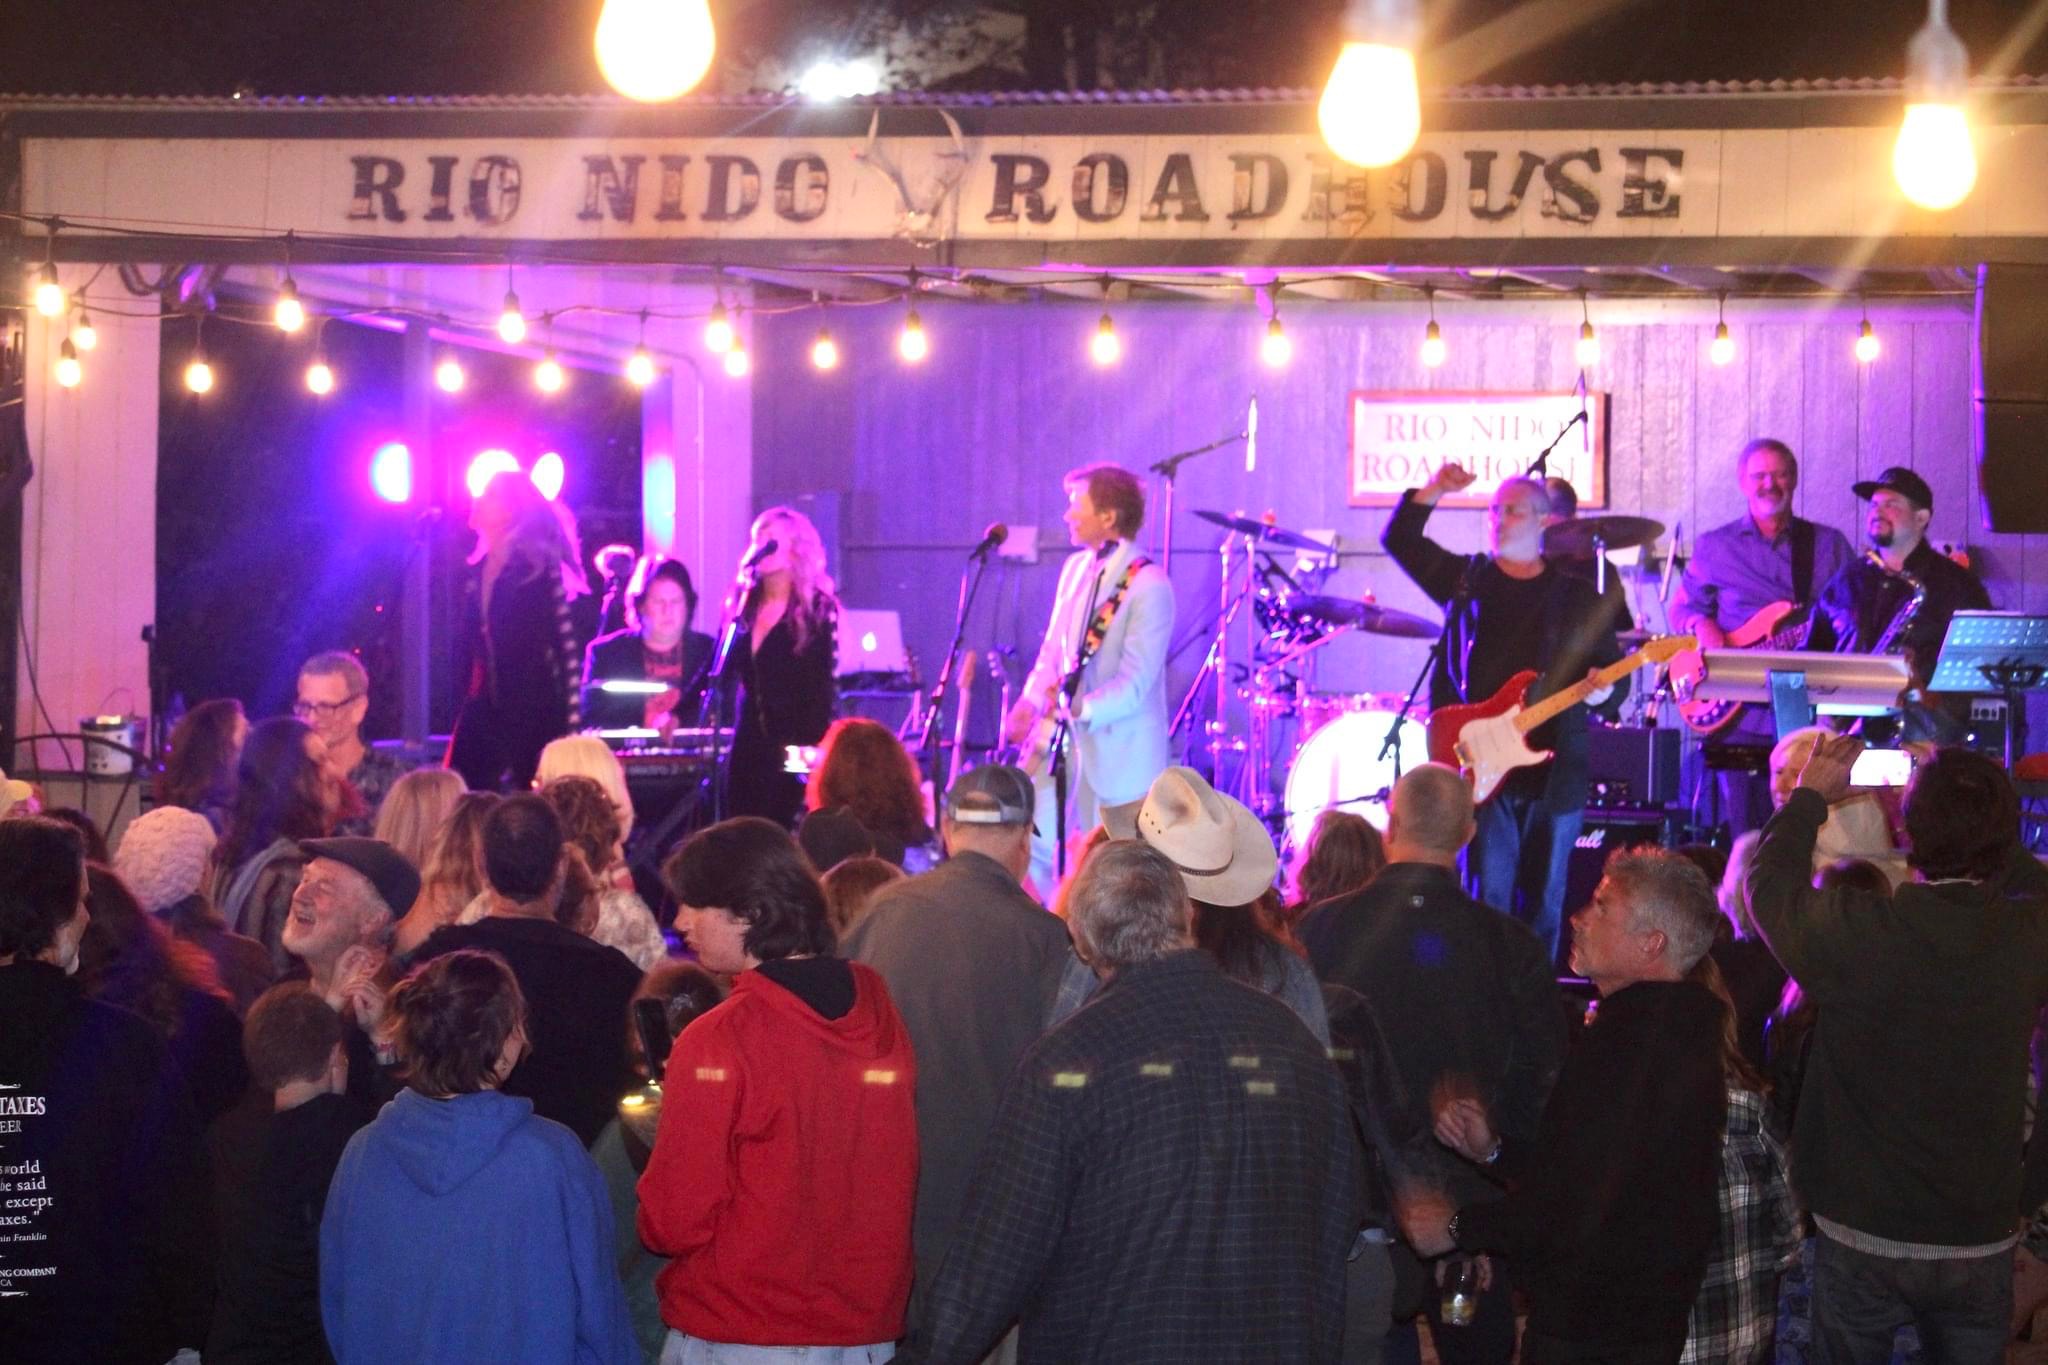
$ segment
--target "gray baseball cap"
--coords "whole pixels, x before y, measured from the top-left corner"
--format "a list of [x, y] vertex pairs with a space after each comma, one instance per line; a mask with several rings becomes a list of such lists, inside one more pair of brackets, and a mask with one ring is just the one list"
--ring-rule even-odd
[[1036, 792], [1031, 779], [1020, 767], [1004, 764], [989, 764], [965, 772], [946, 792], [946, 816], [958, 824], [1031, 826], [1034, 819]]

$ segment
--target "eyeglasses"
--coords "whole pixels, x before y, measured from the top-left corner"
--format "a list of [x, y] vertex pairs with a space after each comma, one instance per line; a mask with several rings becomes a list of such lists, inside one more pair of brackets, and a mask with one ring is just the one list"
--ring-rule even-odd
[[317, 718], [323, 720], [330, 719], [346, 707], [361, 699], [365, 694], [355, 693], [338, 702], [313, 702], [299, 701], [294, 704], [291, 714], [300, 719]]

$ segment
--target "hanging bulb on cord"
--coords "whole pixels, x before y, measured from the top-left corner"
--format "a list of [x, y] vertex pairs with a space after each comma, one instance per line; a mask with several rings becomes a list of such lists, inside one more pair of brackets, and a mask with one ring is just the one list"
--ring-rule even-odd
[[1922, 209], [1941, 211], [1956, 207], [1970, 194], [1977, 176], [1977, 164], [1965, 107], [1968, 90], [1968, 55], [1964, 45], [1947, 23], [1947, 0], [1930, 0], [1927, 21], [1907, 47], [1906, 105], [1892, 155], [1895, 181], [1905, 198]]
[[53, 318], [59, 316], [65, 309], [65, 296], [54, 264], [47, 262], [38, 271], [33, 296], [35, 307], [42, 316]]
[[708, 0], [605, 0], [594, 34], [597, 63], [608, 84], [627, 98], [644, 102], [661, 102], [675, 99], [695, 87], [708, 71], [716, 51], [716, 35]]
[[68, 389], [77, 387], [82, 379], [82, 366], [77, 353], [77, 348], [69, 337], [61, 343], [59, 357], [55, 367], [55, 379], [59, 386]]
[[1413, 146], [1420, 131], [1419, 88], [1414, 53], [1421, 31], [1417, 0], [1349, 0], [1343, 20], [1344, 42], [1318, 104], [1318, 123], [1325, 142], [1338, 158], [1354, 165], [1369, 167], [1388, 166], [1404, 157]]
[[496, 329], [501, 341], [508, 345], [518, 345], [527, 337], [528, 325], [523, 315], [517, 293], [509, 290], [505, 295], [501, 313]]

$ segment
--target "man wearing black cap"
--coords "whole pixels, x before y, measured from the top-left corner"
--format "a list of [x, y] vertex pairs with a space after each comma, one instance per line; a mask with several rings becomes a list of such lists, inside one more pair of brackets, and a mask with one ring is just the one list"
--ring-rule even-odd
[[1070, 949], [1065, 925], [1029, 897], [1019, 884], [1030, 867], [1036, 790], [1030, 777], [1018, 767], [991, 764], [964, 773], [947, 791], [941, 829], [948, 859], [930, 871], [883, 888], [840, 946], [844, 955], [880, 972], [912, 1038], [918, 1062], [916, 1102], [920, 1165], [913, 1233], [919, 1300], [932, 1283], [965, 1203], [977, 1155], [988, 1134], [1003, 1086], [1023, 1054], [1041, 1035]]
[[349, 1095], [376, 1104], [395, 1095], [396, 1087], [381, 1069], [373, 1040], [384, 1011], [385, 995], [378, 978], [386, 962], [386, 946], [391, 926], [414, 905], [421, 879], [408, 860], [386, 842], [368, 838], [344, 837], [300, 841], [309, 861], [291, 901], [281, 940], [283, 948], [306, 966], [312, 988], [342, 1015], [350, 1062]]
[[[1925, 538], [1934, 499], [1929, 485], [1911, 469], [1893, 465], [1875, 479], [1853, 484], [1853, 493], [1869, 502], [1867, 528], [1871, 549], [1864, 558], [1850, 562], [1821, 590], [1812, 647], [1848, 653], [1875, 653], [1881, 646], [1906, 656], [1917, 689], [1926, 685], [1953, 614], [1960, 609], [1990, 609], [1990, 597], [1972, 572], [1932, 547]], [[1960, 730], [1963, 715], [1922, 706], [1908, 708], [1904, 737], [1952, 740]], [[1924, 597], [1907, 613], [1915, 593], [1924, 588]]]

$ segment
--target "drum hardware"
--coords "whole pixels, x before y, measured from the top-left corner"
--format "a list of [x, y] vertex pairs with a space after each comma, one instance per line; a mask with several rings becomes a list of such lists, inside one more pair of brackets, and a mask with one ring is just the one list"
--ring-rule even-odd
[[1544, 529], [1541, 549], [1545, 556], [1569, 559], [1591, 558], [1594, 564], [1596, 588], [1604, 594], [1606, 590], [1606, 555], [1608, 551], [1652, 545], [1665, 531], [1663, 524], [1646, 517], [1614, 514], [1567, 519]]
[[1335, 547], [1301, 533], [1280, 527], [1270, 520], [1212, 510], [1197, 510], [1194, 515], [1233, 534], [1245, 536], [1250, 543], [1278, 545], [1325, 555], [1336, 555]]

